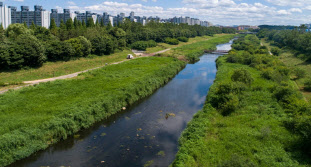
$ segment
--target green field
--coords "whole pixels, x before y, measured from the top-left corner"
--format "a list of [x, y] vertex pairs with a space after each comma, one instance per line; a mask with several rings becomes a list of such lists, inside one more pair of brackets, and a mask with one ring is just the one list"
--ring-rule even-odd
[[163, 54], [164, 55], [175, 57], [176, 57], [182, 60], [194, 61], [198, 60], [199, 56], [201, 56], [204, 52], [204, 50], [214, 50], [218, 44], [226, 43], [232, 39], [237, 35], [233, 34], [222, 34], [220, 35], [214, 35], [216, 36], [212, 38], [207, 40], [203, 40], [198, 42], [192, 43], [188, 45], [183, 45], [179, 47], [173, 49]]
[[134, 54], [129, 50], [125, 50], [108, 56], [95, 56], [91, 58], [82, 58], [75, 60], [68, 61], [50, 62], [45, 63], [42, 67], [38, 68], [34, 68], [15, 71], [9, 72], [0, 72], [0, 82], [6, 83], [11, 82], [18, 82], [42, 79], [60, 76], [77, 72], [93, 68], [103, 66], [107, 63], [112, 63], [121, 61], [126, 59], [127, 54]]
[[61, 139], [65, 139], [79, 130], [91, 126], [94, 122], [99, 121], [121, 110], [122, 107], [125, 107], [148, 95], [152, 94], [154, 90], [158, 88], [167, 82], [173, 77], [184, 67], [185, 63], [174, 58], [152, 57], [148, 57], [125, 62], [117, 65], [113, 65], [82, 74], [75, 79], [67, 80], [60, 80], [25, 88], [0, 95], [0, 166], [3, 166], [28, 156], [36, 151], [47, 148], [51, 144], [56, 142]]
[[[208, 166], [231, 167], [252, 167], [256, 166], [261, 167], [282, 166], [286, 167], [291, 166], [310, 166], [311, 163], [310, 158], [310, 107], [304, 100], [294, 84], [287, 75], [287, 70], [277, 57], [263, 54], [257, 54], [253, 47], [254, 54], [252, 55], [243, 51], [233, 51], [228, 55], [220, 57], [217, 61], [218, 70], [215, 82], [210, 89], [204, 108], [196, 114], [181, 136], [179, 150], [172, 165], [174, 167], [203, 167]], [[243, 80], [244, 74], [240, 71], [246, 71], [250, 76], [251, 80]], [[268, 73], [273, 78], [267, 79]], [[255, 49], [261, 47], [254, 45]], [[252, 81], [248, 86], [247, 81]], [[240, 61], [235, 63], [229, 61]], [[241, 80], [234, 80], [235, 77]]]

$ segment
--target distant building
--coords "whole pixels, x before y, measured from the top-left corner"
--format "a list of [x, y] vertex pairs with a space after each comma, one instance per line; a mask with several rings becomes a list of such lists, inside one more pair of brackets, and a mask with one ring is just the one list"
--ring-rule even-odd
[[90, 18], [92, 18], [95, 24], [97, 20], [97, 14], [95, 13], [91, 13], [91, 11], [86, 11], [86, 13], [81, 13], [77, 11], [75, 12], [76, 16], [77, 20], [78, 20], [82, 22], [85, 21], [83, 22], [87, 23], [87, 20]]
[[68, 21], [66, 20], [72, 19], [73, 21], [76, 16], [76, 14], [74, 13], [70, 13], [70, 10], [69, 9], [65, 9], [64, 8], [63, 13], [58, 13], [58, 10], [56, 9], [51, 9], [50, 19], [54, 19], [55, 22], [57, 26], [61, 26], [60, 25], [62, 19], [64, 23]]
[[11, 9], [9, 8], [5, 5], [3, 5], [3, 2], [0, 2], [0, 23], [3, 27], [5, 30], [11, 23]]
[[42, 8], [42, 6], [35, 5], [34, 8], [35, 9], [34, 11], [30, 11], [28, 6], [21, 6], [21, 11], [17, 11], [17, 8], [13, 6], [10, 6], [11, 12], [11, 20], [12, 24], [17, 23], [23, 24], [24, 23], [28, 26], [29, 26], [33, 23], [38, 26], [43, 26], [41, 27], [49, 28], [50, 22], [50, 12], [47, 11]]

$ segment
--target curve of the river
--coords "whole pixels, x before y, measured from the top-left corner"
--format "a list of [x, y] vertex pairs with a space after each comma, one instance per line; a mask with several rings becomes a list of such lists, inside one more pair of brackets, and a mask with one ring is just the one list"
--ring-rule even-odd
[[[178, 150], [178, 140], [182, 132], [195, 113], [203, 107], [208, 91], [214, 80], [217, 72], [215, 61], [219, 55], [211, 54], [204, 54], [197, 63], [188, 65], [166, 85], [159, 89], [152, 95], [140, 101], [125, 111], [113, 116], [109, 119], [98, 123], [88, 129], [82, 131], [66, 140], [60, 142], [43, 151], [38, 152], [27, 158], [19, 161], [9, 166], [21, 166], [30, 167], [47, 166], [54, 167], [59, 166], [84, 167], [95, 166], [126, 167], [143, 166], [148, 163], [152, 166], [167, 166], [172, 163]], [[218, 50], [230, 50], [232, 42], [216, 46]]]

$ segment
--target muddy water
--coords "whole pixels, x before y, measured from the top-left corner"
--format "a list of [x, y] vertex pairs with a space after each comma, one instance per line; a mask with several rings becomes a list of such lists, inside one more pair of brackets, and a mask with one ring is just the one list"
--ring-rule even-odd
[[[53, 167], [59, 166], [86, 167], [90, 166], [129, 167], [143, 166], [149, 164], [152, 166], [168, 166], [174, 159], [175, 155], [178, 150], [178, 140], [182, 132], [195, 113], [203, 107], [207, 93], [215, 78], [217, 72], [215, 61], [219, 55], [211, 54], [205, 54], [200, 59], [200, 61], [194, 64], [189, 64], [173, 79], [167, 84], [158, 90], [152, 95], [142, 100], [123, 112], [113, 116], [109, 119], [98, 123], [92, 127], [83, 131], [68, 139], [60, 142], [23, 160], [16, 162], [10, 166], [23, 166], [30, 167], [49, 166]], [[226, 44], [218, 45], [218, 50], [229, 50], [231, 47], [231, 42]]]

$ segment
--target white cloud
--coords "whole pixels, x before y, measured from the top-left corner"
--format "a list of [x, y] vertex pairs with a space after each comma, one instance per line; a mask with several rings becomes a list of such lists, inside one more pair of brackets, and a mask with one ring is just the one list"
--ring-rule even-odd
[[66, 2], [70, 5], [76, 5], [76, 3], [72, 1], [71, 1]]

